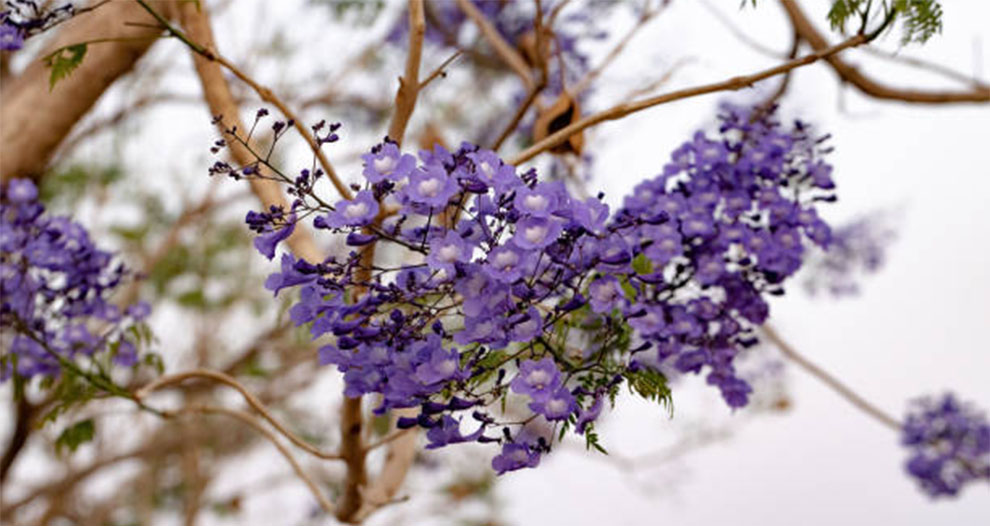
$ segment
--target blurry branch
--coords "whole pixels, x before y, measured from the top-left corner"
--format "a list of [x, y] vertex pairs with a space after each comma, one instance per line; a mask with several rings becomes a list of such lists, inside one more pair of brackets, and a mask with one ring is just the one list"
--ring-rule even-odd
[[[866, 95], [879, 99], [896, 100], [910, 103], [931, 104], [956, 103], [983, 103], [990, 102], [990, 87], [983, 85], [975, 85], [970, 91], [930, 91], [890, 87], [875, 80], [834, 54], [824, 57], [841, 80], [850, 84]], [[829, 44], [823, 35], [819, 33], [794, 0], [779, 0], [798, 35], [814, 49], [820, 52], [829, 48]]]
[[519, 76], [528, 92], [533, 89], [534, 83], [529, 67], [524, 59], [510, 43], [506, 42], [492, 23], [486, 19], [483, 13], [473, 4], [468, 0], [457, 0], [459, 7], [475, 24], [484, 38], [492, 47], [501, 60], [515, 73]]
[[614, 453], [603, 455], [592, 452], [590, 457], [607, 462], [618, 470], [630, 473], [648, 469], [652, 469], [672, 461], [687, 454], [729, 438], [732, 434], [728, 427], [704, 429], [697, 433], [680, 438], [675, 444], [653, 451], [634, 456], [624, 456]]
[[647, 0], [647, 4], [642, 9], [638, 18], [633, 26], [615, 45], [601, 62], [574, 85], [571, 90], [575, 95], [579, 94], [586, 90], [602, 73], [602, 72], [618, 58], [635, 35], [663, 10], [666, 4], [662, 3], [654, 7], [650, 6], [650, 1]]
[[191, 406], [181, 410], [173, 416], [183, 414], [193, 413], [206, 414], [216, 414], [225, 415], [241, 421], [266, 437], [278, 450], [290, 465], [298, 478], [302, 480], [326, 513], [331, 515], [335, 512], [334, 505], [329, 501], [310, 476], [306, 473], [293, 455], [274, 433], [261, 424], [256, 418], [246, 412], [221, 407], [207, 406]]
[[627, 100], [637, 98], [648, 94], [658, 89], [669, 82], [674, 75], [683, 67], [691, 63], [696, 61], [696, 59], [689, 57], [678, 59], [660, 78], [659, 78], [641, 87], [629, 91], [623, 98]]
[[16, 404], [14, 428], [9, 441], [0, 460], [0, 484], [6, 481], [7, 475], [14, 462], [26, 443], [28, 438], [32, 432], [33, 426], [32, 420], [37, 412], [37, 406], [31, 404], [24, 393], [20, 393]]
[[409, 16], [409, 48], [403, 76], [399, 78], [399, 86], [395, 98], [395, 110], [389, 127], [388, 136], [398, 144], [402, 143], [409, 120], [414, 110], [421, 85], [419, 77], [425, 28], [425, 20], [423, 0], [409, 0], [408, 6]]
[[353, 398], [345, 396], [342, 403], [340, 416], [341, 420], [340, 429], [341, 438], [340, 453], [347, 467], [344, 490], [339, 505], [336, 516], [341, 522], [352, 523], [358, 522], [354, 517], [363, 505], [362, 491], [367, 481], [366, 463], [366, 452], [362, 444], [363, 418], [361, 397]]
[[820, 380], [837, 393], [866, 414], [895, 431], [899, 431], [901, 426], [898, 420], [875, 406], [857, 394], [836, 378], [797, 352], [795, 348], [785, 341], [781, 337], [770, 325], [764, 325], [761, 330], [762, 334], [790, 360]]
[[542, 0], [535, 0], [536, 8], [533, 24], [534, 25], [532, 59], [540, 73], [535, 83], [527, 89], [527, 93], [506, 125], [490, 147], [490, 149], [497, 152], [502, 145], [517, 129], [522, 120], [548, 83], [548, 57], [544, 55], [544, 50], [548, 48], [544, 44], [544, 40], [553, 29], [544, 27]]
[[247, 403], [281, 434], [287, 438], [293, 444], [314, 456], [323, 459], [342, 459], [341, 455], [325, 452], [311, 445], [295, 435], [273, 417], [270, 412], [260, 400], [235, 379], [226, 374], [216, 371], [200, 369], [169, 375], [163, 376], [149, 383], [134, 393], [135, 397], [139, 400], [144, 400], [151, 392], [194, 378], [205, 379], [226, 385], [238, 391]]
[[508, 164], [517, 165], [568, 140], [571, 136], [599, 123], [620, 119], [628, 115], [656, 106], [675, 101], [716, 92], [742, 89], [751, 86], [757, 82], [815, 62], [821, 59], [866, 43], [877, 34], [868, 34], [857, 35], [839, 44], [758, 72], [749, 75], [733, 77], [724, 81], [683, 89], [637, 101], [622, 103], [579, 120], [559, 130], [507, 160]]
[[[384, 465], [381, 471], [362, 493], [362, 506], [356, 513], [354, 518], [356, 522], [361, 522], [370, 514], [381, 507], [392, 502], [396, 493], [400, 488], [416, 456], [419, 433], [412, 429], [396, 431], [379, 441], [364, 447], [365, 454], [377, 447], [384, 444], [389, 444]], [[405, 416], [415, 416], [418, 411], [415, 407], [396, 410], [394, 417]]]
[[861, 50], [865, 53], [883, 60], [931, 72], [944, 77], [970, 86], [977, 89], [987, 89], [987, 84], [979, 79], [976, 75], [968, 75], [934, 62], [931, 62], [914, 57], [888, 51], [870, 46], [864, 46]]
[[[300, 135], [304, 138], [326, 174], [340, 195], [346, 199], [352, 198], [351, 193], [339, 178], [314, 136], [300, 119], [269, 89], [258, 83], [216, 51], [206, 7], [198, 3], [183, 2], [178, 7], [183, 25], [189, 33], [188, 35], [172, 25], [144, 0], [135, 0], [158, 21], [161, 27], [192, 50], [197, 69], [203, 82], [204, 92], [209, 100], [211, 88], [217, 101], [230, 102], [234, 112], [226, 114], [229, 121], [239, 116], [228, 86], [218, 65], [222, 66], [255, 91], [263, 101], [272, 104], [289, 120]], [[226, 92], [225, 100], [220, 99], [222, 92]], [[309, 259], [305, 254], [298, 254], [304, 258]], [[211, 110], [215, 109], [211, 103]]]
[[722, 12], [719, 8], [715, 6], [708, 0], [700, 0], [701, 5], [736, 38], [741, 42], [756, 51], [771, 58], [778, 59], [784, 59], [785, 53], [779, 52], [764, 45], [749, 36], [750, 35], [738, 27], [733, 20]]
[[3, 182], [16, 177], [40, 178], [52, 155], [76, 124], [117, 79], [129, 72], [157, 39], [158, 33], [145, 27], [125, 25], [126, 21], [147, 20], [146, 14], [132, 2], [112, 2], [99, 9], [98, 15], [74, 18], [59, 29], [51, 44], [40, 56], [44, 56], [52, 50], [86, 41], [96, 36], [117, 40], [90, 47], [82, 64], [69, 76], [58, 83], [53, 90], [49, 89], [50, 69], [40, 60], [33, 60], [20, 75], [12, 79], [5, 79], [0, 100], [0, 117], [5, 123], [0, 129], [0, 142], [3, 146], [3, 154], [0, 158], [0, 178]]
[[94, 121], [72, 133], [59, 147], [56, 162], [66, 156], [82, 143], [95, 137], [106, 129], [117, 126], [127, 119], [131, 119], [139, 115], [139, 111], [162, 103], [181, 102], [190, 102], [201, 103], [201, 98], [193, 98], [179, 94], [165, 93], [150, 94], [137, 99], [107, 117]]
[[[212, 115], [222, 115], [228, 125], [237, 129], [246, 129], [240, 119], [239, 107], [231, 92], [230, 87], [219, 64], [221, 59], [212, 59], [201, 53], [193, 53], [194, 63], [201, 82], [205, 99]], [[179, 5], [181, 21], [191, 37], [211, 48], [214, 46], [212, 31], [205, 6], [199, 6], [189, 3]], [[297, 256], [311, 262], [318, 262], [324, 259], [308, 230], [299, 225], [287, 241], [289, 245]], [[249, 181], [253, 192], [266, 207], [275, 206], [287, 207], [287, 203], [279, 184], [274, 181], [263, 178], [251, 177]], [[302, 131], [330, 177], [342, 195], [350, 195], [333, 173], [319, 147], [303, 125]], [[229, 150], [239, 165], [248, 165], [256, 161], [249, 147], [236, 141], [229, 141]], [[293, 119], [298, 130], [301, 124], [292, 115], [285, 112], [284, 105], [277, 104], [288, 118]], [[223, 124], [218, 123], [223, 132]], [[253, 87], [258, 85], [249, 82]]]

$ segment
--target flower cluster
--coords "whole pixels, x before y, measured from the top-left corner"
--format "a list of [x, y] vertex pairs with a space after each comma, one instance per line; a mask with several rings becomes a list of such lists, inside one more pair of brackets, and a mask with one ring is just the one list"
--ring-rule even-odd
[[34, 0], [9, 0], [4, 2], [4, 7], [0, 14], [0, 50], [7, 51], [15, 51], [21, 48], [25, 39], [31, 36], [44, 31], [74, 16], [77, 10], [70, 2], [49, 9], [45, 3]]
[[859, 281], [864, 275], [876, 273], [884, 265], [889, 247], [897, 235], [891, 224], [891, 218], [884, 214], [874, 213], [854, 220], [835, 228], [828, 249], [809, 261], [807, 275], [804, 284], [808, 292], [813, 295], [821, 291], [836, 297], [855, 295], [859, 292]]
[[927, 397], [915, 401], [902, 427], [902, 444], [911, 450], [911, 455], [906, 464], [908, 473], [917, 479], [922, 489], [932, 497], [955, 496], [965, 484], [981, 480], [990, 483], [990, 425], [985, 414], [980, 413], [974, 408], [957, 400], [952, 394], [946, 394], [940, 398]]
[[[815, 202], [832, 200], [829, 167], [820, 160], [821, 141], [801, 122], [786, 130], [768, 114], [757, 116], [737, 108], [726, 109], [718, 138], [699, 134], [675, 152], [662, 174], [641, 184], [612, 217], [601, 198], [575, 199], [561, 181], [541, 181], [533, 170], [521, 173], [491, 152], [466, 143], [452, 153], [440, 147], [412, 156], [387, 140], [363, 156], [365, 183], [354, 196], [328, 207], [313, 194], [309, 176], [287, 179], [297, 199], [291, 209], [248, 214], [247, 223], [259, 234], [257, 248], [270, 259], [299, 219], [312, 215], [314, 227], [345, 236], [350, 254], [310, 263], [285, 254], [265, 285], [276, 294], [287, 288], [299, 288], [301, 297], [289, 312], [296, 325], [308, 324], [312, 337], [331, 341], [320, 349], [320, 362], [335, 365], [344, 375], [346, 397], [380, 393], [379, 413], [396, 408], [420, 407], [419, 416], [399, 419], [400, 427], [426, 427], [430, 448], [466, 441], [499, 441], [503, 450], [492, 462], [498, 472], [536, 465], [557, 436], [572, 428], [594, 445], [593, 425], [607, 397], [613, 400], [623, 382], [643, 397], [670, 403], [664, 371], [705, 372], [732, 408], [746, 405], [751, 387], [737, 375], [732, 361], [755, 340], [752, 329], [767, 318], [766, 294], [783, 294], [782, 282], [802, 265], [806, 244], [827, 245], [831, 231], [816, 213]], [[506, 421], [497, 409], [507, 396], [522, 401], [527, 414]]]
[[146, 303], [136, 303], [123, 310], [108, 301], [108, 297], [129, 277], [127, 269], [110, 254], [97, 248], [83, 227], [66, 217], [49, 215], [38, 201], [38, 190], [30, 180], [13, 179], [0, 195], [0, 288], [3, 296], [0, 305], [0, 327], [4, 328], [2, 376], [5, 380], [14, 372], [22, 377], [57, 375], [63, 362], [104, 353], [120, 365], [129, 366], [137, 362], [136, 332], [130, 329], [149, 314], [150, 308]]
[[675, 151], [661, 174], [638, 185], [611, 222], [609, 239], [603, 275], [591, 283], [592, 308], [601, 313], [618, 308], [641, 337], [656, 346], [656, 359], [682, 372], [708, 371], [707, 382], [718, 387], [729, 406], [740, 407], [746, 404], [751, 387], [736, 375], [732, 360], [742, 349], [757, 342], [751, 329], [767, 320], [766, 294], [783, 295], [782, 282], [801, 267], [807, 245], [827, 246], [831, 238], [829, 226], [817, 214], [815, 202], [833, 200], [830, 167], [820, 159], [822, 138], [814, 137], [805, 123], [797, 122], [787, 130], [769, 115], [754, 115], [745, 109], [725, 106], [721, 118], [720, 136], [712, 140], [700, 132]]

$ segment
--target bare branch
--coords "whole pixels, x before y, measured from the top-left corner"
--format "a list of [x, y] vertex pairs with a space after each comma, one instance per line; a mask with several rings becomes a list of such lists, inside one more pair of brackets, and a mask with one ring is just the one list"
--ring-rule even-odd
[[[965, 103], [990, 103], [990, 86], [977, 86], [968, 91], [927, 91], [903, 88], [896, 88], [885, 85], [864, 74], [858, 69], [834, 54], [824, 57], [842, 80], [851, 84], [863, 93], [874, 98], [924, 104]], [[823, 35], [818, 31], [793, 0], [780, 0], [796, 32], [817, 51], [829, 49], [829, 44]]]
[[[223, 115], [227, 123], [237, 129], [246, 129], [239, 117], [240, 109], [220, 66], [217, 61], [211, 60], [201, 54], [193, 53], [194, 63], [203, 89], [204, 97], [213, 115]], [[206, 7], [185, 3], [179, 6], [181, 21], [191, 37], [209, 47], [213, 47], [213, 36]], [[278, 183], [267, 178], [251, 177], [249, 181], [253, 192], [266, 207], [273, 206], [287, 207], [287, 202]], [[289, 245], [297, 256], [312, 262], [323, 261], [323, 256], [308, 231], [298, 225], [296, 229], [287, 241]], [[228, 145], [231, 153], [239, 164], [248, 165], [255, 161], [249, 147], [232, 140]], [[317, 144], [316, 151], [320, 151]]]
[[860, 410], [895, 431], [899, 431], [901, 426], [898, 420], [875, 406], [857, 394], [836, 378], [819, 367], [797, 352], [795, 348], [781, 338], [779, 334], [769, 325], [763, 325], [761, 333], [790, 360], [820, 380]]
[[326, 513], [332, 515], [335, 511], [335, 507], [327, 498], [312, 479], [304, 470], [292, 454], [273, 432], [266, 428], [251, 415], [243, 411], [213, 406], [192, 406], [183, 409], [180, 413], [221, 414], [237, 419], [251, 427], [263, 435], [275, 446], [290, 465], [298, 478], [302, 480]]
[[389, 129], [388, 136], [398, 144], [402, 143], [409, 120], [414, 110], [421, 85], [419, 79], [423, 40], [425, 33], [425, 20], [423, 0], [409, 0], [408, 4], [409, 18], [409, 49], [406, 62], [404, 75], [399, 78], [399, 86], [395, 99], [395, 109]]
[[79, 120], [84, 116], [111, 85], [131, 70], [157, 39], [157, 31], [123, 25], [128, 20], [147, 20], [147, 15], [136, 5], [130, 2], [113, 2], [99, 9], [98, 16], [88, 16], [72, 19], [60, 28], [50, 47], [42, 53], [89, 40], [96, 36], [117, 40], [91, 46], [83, 62], [73, 74], [58, 83], [53, 90], [48, 89], [50, 71], [41, 60], [32, 60], [23, 73], [12, 79], [4, 79], [3, 95], [0, 99], [0, 114], [4, 123], [0, 130], [0, 142], [3, 146], [3, 154], [0, 158], [0, 178], [4, 182], [15, 177], [39, 178], [56, 150]]
[[199, 369], [171, 375], [163, 376], [147, 384], [134, 393], [135, 398], [141, 401], [154, 391], [195, 378], [208, 379], [228, 386], [238, 391], [246, 402], [293, 444], [316, 457], [323, 459], [342, 459], [341, 455], [325, 452], [311, 445], [295, 435], [271, 415], [270, 411], [265, 407], [263, 403], [244, 386], [228, 375], [217, 371]]
[[619, 119], [631, 114], [656, 106], [674, 101], [717, 92], [742, 89], [751, 86], [757, 82], [815, 62], [823, 58], [863, 44], [869, 41], [868, 35], [857, 35], [837, 45], [750, 75], [733, 77], [723, 81], [684, 89], [633, 102], [622, 103], [584, 118], [565, 127], [531, 146], [508, 160], [508, 164], [517, 165], [568, 140], [571, 136], [599, 123]]
[[459, 7], [476, 25], [484, 38], [493, 48], [502, 61], [520, 77], [527, 90], [532, 90], [534, 83], [529, 67], [524, 59], [512, 45], [505, 41], [498, 31], [477, 7], [468, 0], [457, 0]]

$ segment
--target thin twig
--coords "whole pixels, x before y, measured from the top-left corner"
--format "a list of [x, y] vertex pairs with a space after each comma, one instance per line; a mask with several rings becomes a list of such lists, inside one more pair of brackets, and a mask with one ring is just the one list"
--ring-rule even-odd
[[329, 501], [310, 476], [306, 473], [293, 455], [274, 433], [261, 424], [255, 417], [243, 411], [213, 406], [191, 406], [180, 410], [177, 414], [189, 413], [212, 414], [221, 414], [237, 419], [246, 424], [265, 436], [279, 451], [291, 466], [298, 478], [302, 480], [326, 513], [332, 515], [335, 511], [335, 506]]
[[506, 161], [513, 166], [524, 162], [562, 143], [573, 135], [599, 123], [619, 119], [631, 114], [656, 106], [674, 101], [717, 92], [740, 89], [751, 86], [757, 82], [815, 62], [823, 58], [853, 47], [861, 45], [869, 41], [869, 35], [856, 35], [840, 44], [750, 75], [738, 76], [719, 82], [683, 89], [637, 101], [622, 103], [577, 121], [552, 134]]
[[899, 431], [901, 426], [898, 420], [875, 406], [857, 394], [836, 378], [797, 352], [795, 348], [785, 341], [781, 337], [770, 325], [764, 325], [761, 331], [763, 335], [789, 359], [823, 382], [837, 393], [863, 412], [890, 428]]
[[446, 75], [445, 69], [458, 58], [463, 55], [463, 50], [456, 50], [453, 54], [446, 59], [426, 77], [419, 82], [419, 90], [423, 89], [427, 86], [434, 80], [442, 75]]
[[642, 29], [656, 16], [661, 12], [662, 6], [655, 9], [644, 7], [634, 26], [620, 39], [601, 62], [574, 85], [571, 90], [575, 95], [579, 94], [586, 90], [601, 74], [607, 67], [615, 61], [635, 35]]
[[147, 384], [133, 394], [136, 399], [141, 401], [154, 391], [195, 378], [206, 379], [226, 385], [238, 391], [246, 402], [293, 444], [316, 457], [323, 459], [342, 459], [341, 455], [322, 451], [299, 438], [272, 416], [270, 412], [259, 399], [235, 379], [221, 372], [202, 369], [198, 369], [175, 374], [163, 376]]
[[529, 67], [526, 62], [516, 49], [503, 38], [493, 24], [485, 18], [484, 14], [472, 3], [468, 0], [457, 0], [459, 7], [476, 25], [484, 38], [490, 44], [502, 61], [520, 77], [527, 90], [532, 90], [534, 83]]
[[339, 194], [345, 199], [353, 199], [352, 194], [345, 184], [341, 181], [336, 172], [313, 135], [303, 122], [287, 107], [285, 103], [268, 88], [261, 85], [219, 53], [191, 40], [187, 35], [170, 23], [144, 0], [135, 0], [158, 21], [167, 32], [178, 39], [193, 51], [210, 61], [215, 62], [223, 66], [236, 77], [254, 90], [263, 101], [272, 104], [288, 119], [292, 122], [293, 126], [307, 143], [326, 174]]

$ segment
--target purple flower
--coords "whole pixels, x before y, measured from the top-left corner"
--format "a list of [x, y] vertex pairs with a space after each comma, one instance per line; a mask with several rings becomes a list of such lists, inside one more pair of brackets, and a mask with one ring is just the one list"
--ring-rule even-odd
[[256, 250], [268, 259], [273, 259], [277, 245], [282, 241], [288, 238], [293, 233], [295, 226], [295, 217], [290, 217], [286, 225], [280, 228], [275, 229], [269, 225], [267, 231], [256, 237], [253, 243]]
[[365, 226], [371, 224], [379, 212], [379, 204], [371, 191], [365, 190], [357, 193], [353, 200], [342, 200], [337, 203], [334, 210], [327, 215], [324, 221], [326, 226], [333, 228], [339, 228], [357, 226]]
[[454, 275], [454, 263], [465, 263], [470, 261], [473, 247], [469, 246], [460, 235], [449, 230], [444, 237], [435, 237], [430, 243], [430, 248], [426, 261], [430, 268], [436, 270], [443, 270], [449, 275]]
[[578, 414], [578, 418], [575, 427], [575, 431], [579, 434], [583, 434], [589, 425], [596, 421], [600, 414], [603, 407], [604, 396], [598, 395], [590, 407], [586, 409], [580, 408]]
[[0, 50], [7, 51], [15, 51], [22, 48], [24, 39], [24, 35], [21, 29], [5, 20], [0, 25]]
[[457, 350], [446, 350], [441, 347], [438, 339], [437, 341], [428, 361], [421, 364], [416, 368], [416, 377], [425, 384], [435, 384], [441, 382], [445, 382], [456, 378], [463, 379], [464, 375], [460, 365], [460, 358]]
[[575, 399], [566, 387], [562, 386], [544, 397], [534, 398], [534, 401], [529, 404], [529, 408], [536, 413], [542, 415], [548, 420], [553, 421], [564, 420], [578, 409]]
[[543, 249], [555, 241], [561, 233], [562, 229], [559, 221], [552, 219], [538, 218], [534, 217], [524, 219], [516, 224], [516, 232], [512, 239], [514, 244], [520, 248], [526, 250]]
[[614, 308], [622, 306], [624, 302], [624, 293], [617, 278], [613, 276], [609, 275], [597, 279], [589, 285], [589, 301], [592, 311], [598, 313], [606, 313], [611, 312]]
[[545, 400], [553, 394], [563, 384], [560, 372], [553, 360], [549, 356], [538, 361], [526, 360], [520, 364], [518, 373], [509, 386], [516, 393], [530, 396], [534, 401]]
[[526, 269], [527, 259], [527, 253], [512, 243], [495, 247], [488, 254], [484, 270], [494, 279], [507, 284], [511, 284], [520, 278]]
[[404, 196], [410, 203], [438, 209], [445, 207], [449, 201], [459, 190], [457, 182], [451, 177], [447, 173], [441, 165], [429, 164], [420, 169], [413, 172], [410, 176], [408, 185], [404, 189]]
[[946, 394], [939, 398], [927, 397], [916, 400], [911, 406], [910, 411], [902, 426], [901, 442], [912, 452], [906, 464], [907, 472], [917, 480], [923, 491], [933, 498], [956, 495], [962, 487], [972, 482], [990, 482], [990, 425], [985, 414], [971, 406], [960, 402], [951, 394]]
[[557, 208], [557, 193], [551, 185], [547, 183], [540, 183], [534, 188], [522, 187], [516, 190], [515, 201], [515, 207], [523, 214], [532, 217], [548, 218]]
[[534, 307], [530, 307], [526, 312], [519, 315], [511, 323], [510, 340], [516, 342], [527, 342], [535, 340], [543, 332], [543, 321], [538, 310]]
[[484, 426], [479, 427], [476, 431], [468, 435], [462, 435], [460, 431], [460, 420], [454, 418], [448, 415], [444, 415], [437, 426], [430, 428], [426, 435], [429, 442], [425, 449], [433, 449], [445, 446], [451, 444], [475, 441], [481, 436], [484, 431]]
[[297, 261], [290, 253], [283, 253], [281, 260], [281, 272], [272, 274], [266, 279], [265, 288], [272, 291], [276, 297], [281, 289], [312, 282], [316, 280], [318, 276], [315, 274], [308, 274], [297, 271]]
[[12, 179], [8, 184], [5, 195], [12, 203], [21, 204], [25, 204], [37, 200], [38, 196], [38, 191], [33, 182], [27, 179]]
[[540, 453], [526, 443], [504, 443], [501, 453], [493, 458], [492, 463], [492, 467], [499, 476], [507, 472], [524, 468], [530, 468], [538, 466], [540, 461]]
[[401, 154], [396, 144], [392, 142], [384, 142], [377, 150], [373, 149], [372, 152], [361, 156], [364, 166], [363, 174], [370, 183], [375, 184], [388, 180], [398, 182], [411, 174], [415, 167], [416, 161], [414, 156], [407, 154]]

